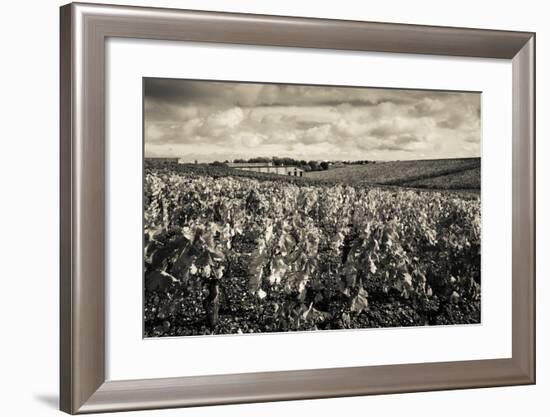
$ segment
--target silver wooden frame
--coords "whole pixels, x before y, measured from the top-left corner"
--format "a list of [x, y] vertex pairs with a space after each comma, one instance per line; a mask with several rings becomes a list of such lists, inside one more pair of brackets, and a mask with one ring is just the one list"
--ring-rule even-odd
[[[272, 16], [85, 4], [69, 4], [61, 8], [60, 94], [61, 98], [60, 131], [60, 327], [60, 406], [63, 411], [74, 414], [82, 413], [299, 399], [528, 384], [535, 383], [535, 33]], [[105, 42], [108, 37], [233, 43], [241, 44], [498, 58], [513, 61], [513, 137], [512, 232], [513, 236], [512, 271], [512, 357], [503, 359], [289, 371], [122, 381], [106, 380], [105, 371]]]

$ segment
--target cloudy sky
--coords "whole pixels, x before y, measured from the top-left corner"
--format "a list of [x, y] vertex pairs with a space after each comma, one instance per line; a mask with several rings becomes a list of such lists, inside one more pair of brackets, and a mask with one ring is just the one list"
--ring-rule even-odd
[[205, 162], [262, 156], [285, 156], [301, 159], [355, 160], [360, 159], [383, 160], [423, 159], [480, 156], [480, 94], [396, 89], [332, 87], [296, 85], [201, 81], [147, 78], [144, 82], [144, 135], [146, 156], [174, 156]]

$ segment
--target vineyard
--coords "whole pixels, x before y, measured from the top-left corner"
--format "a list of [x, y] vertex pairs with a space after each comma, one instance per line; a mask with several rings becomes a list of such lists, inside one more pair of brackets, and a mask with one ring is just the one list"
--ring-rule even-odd
[[449, 158], [443, 159], [380, 162], [364, 165], [348, 165], [335, 169], [309, 173], [308, 177], [312, 180], [337, 181], [352, 185], [386, 185], [445, 190], [456, 189], [480, 191], [481, 169], [481, 158]]
[[146, 337], [339, 329], [480, 323], [480, 264], [481, 224], [479, 195], [464, 197], [448, 193], [304, 182], [290, 182], [175, 170], [168, 166], [146, 166], [144, 181], [144, 331]]

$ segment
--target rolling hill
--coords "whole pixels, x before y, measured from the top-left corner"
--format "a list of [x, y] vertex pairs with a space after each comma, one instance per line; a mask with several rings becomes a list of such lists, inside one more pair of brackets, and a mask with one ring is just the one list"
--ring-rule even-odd
[[412, 188], [478, 190], [480, 189], [481, 175], [481, 158], [463, 158], [459, 159], [448, 159], [380, 162], [364, 165], [348, 165], [323, 171], [309, 172], [306, 178], [328, 181], [332, 181], [356, 185], [378, 185], [412, 187]]

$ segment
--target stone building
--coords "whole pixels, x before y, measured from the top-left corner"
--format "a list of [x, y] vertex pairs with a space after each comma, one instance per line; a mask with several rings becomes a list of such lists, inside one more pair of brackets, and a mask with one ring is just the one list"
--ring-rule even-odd
[[227, 163], [228, 167], [241, 170], [248, 171], [270, 173], [282, 175], [303, 177], [305, 171], [296, 166], [277, 166], [270, 162], [265, 162], [263, 163]]

